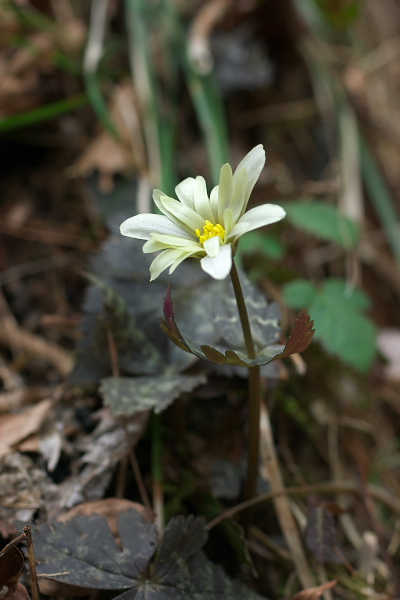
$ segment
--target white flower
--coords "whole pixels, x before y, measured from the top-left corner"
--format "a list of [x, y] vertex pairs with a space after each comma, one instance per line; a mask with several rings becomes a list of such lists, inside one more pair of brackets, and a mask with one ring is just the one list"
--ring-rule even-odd
[[153, 197], [155, 203], [162, 214], [140, 214], [127, 219], [122, 223], [120, 230], [123, 235], [139, 239], [147, 240], [143, 247], [143, 252], [148, 253], [160, 251], [150, 266], [151, 281], [155, 279], [169, 266], [169, 273], [173, 272], [184, 259], [191, 257], [201, 258], [200, 263], [203, 270], [215, 279], [223, 279], [228, 276], [232, 265], [232, 249], [243, 234], [263, 226], [274, 223], [285, 217], [285, 211], [280, 206], [272, 204], [264, 204], [245, 212], [251, 192], [265, 164], [265, 153], [262, 145], [258, 145], [245, 156], [233, 175], [230, 165], [226, 164], [221, 168], [219, 185], [213, 189], [209, 199], [205, 181], [203, 177], [184, 179], [175, 189], [178, 200], [169, 197], [159, 190], [154, 190]]

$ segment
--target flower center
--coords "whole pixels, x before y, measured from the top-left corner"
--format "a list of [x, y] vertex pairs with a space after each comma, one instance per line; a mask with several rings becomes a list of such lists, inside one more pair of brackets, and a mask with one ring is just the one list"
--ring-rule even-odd
[[225, 229], [219, 224], [214, 225], [207, 219], [203, 228], [203, 235], [200, 230], [201, 229], [196, 229], [196, 234], [199, 238], [199, 241], [202, 245], [207, 240], [213, 237], [218, 236], [224, 241], [225, 235]]

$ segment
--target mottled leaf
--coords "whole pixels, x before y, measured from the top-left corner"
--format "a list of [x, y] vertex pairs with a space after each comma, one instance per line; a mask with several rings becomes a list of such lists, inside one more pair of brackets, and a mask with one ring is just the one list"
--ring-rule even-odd
[[82, 587], [109, 590], [126, 590], [118, 598], [122, 600], [186, 600], [194, 597], [198, 600], [261, 600], [261, 597], [248, 590], [243, 584], [229, 579], [220, 567], [213, 565], [200, 550], [207, 538], [204, 519], [191, 516], [187, 518], [181, 516], [171, 520], [164, 532], [160, 542], [154, 525], [146, 523], [137, 511], [128, 511], [119, 517], [119, 535], [122, 551], [118, 546], [104, 518], [98, 515], [79, 517], [72, 521], [37, 526], [34, 530], [35, 549], [38, 562], [38, 573], [55, 580]]
[[[118, 216], [112, 226], [113, 232], [104, 244], [101, 252], [94, 257], [91, 269], [95, 277], [92, 284], [87, 288], [83, 307], [84, 317], [80, 328], [82, 336], [77, 345], [77, 361], [69, 381], [74, 385], [97, 384], [101, 378], [111, 375], [109, 336], [110, 331], [117, 347], [119, 365], [122, 371], [129, 375], [145, 375], [160, 372], [167, 364], [183, 371], [194, 362], [194, 358], [188, 354], [184, 353], [168, 342], [158, 326], [166, 280], [161, 277], [155, 282], [149, 282], [149, 266], [152, 258], [142, 252], [142, 241], [120, 236], [119, 225], [123, 220], [123, 216]], [[180, 273], [184, 277], [168, 276], [178, 291], [183, 284], [196, 286], [206, 275], [188, 260], [188, 265], [181, 265]]]
[[[191, 333], [190, 337], [182, 332], [183, 327], [176, 324], [173, 304], [169, 289], [164, 303], [164, 313], [167, 321], [162, 321], [162, 326], [167, 335], [180, 347], [202, 359], [206, 359], [219, 365], [230, 365], [245, 367], [268, 364], [282, 353], [284, 346], [275, 344], [280, 334], [279, 321], [279, 307], [274, 303], [268, 304], [263, 295], [250, 284], [246, 278], [242, 277], [242, 281], [254, 341], [258, 351], [255, 359], [249, 359], [245, 349], [244, 338], [232, 287], [229, 282], [213, 282], [207, 287], [203, 287], [201, 301], [190, 302], [185, 298], [185, 321], [187, 325], [190, 316], [195, 323], [201, 323], [198, 332], [199, 337], [214, 339], [214, 344], [194, 342]], [[201, 320], [197, 314], [187, 310], [197, 305], [203, 314]]]
[[38, 574], [45, 574], [48, 578], [77, 586], [108, 590], [128, 588], [135, 584], [156, 550], [158, 538], [154, 524], [146, 523], [137, 511], [131, 509], [119, 517], [119, 530], [124, 551], [122, 553], [111, 532], [105, 518], [99, 515], [78, 517], [65, 523], [55, 522], [34, 527], [33, 535]]
[[177, 373], [164, 373], [158, 376], [148, 377], [143, 376], [134, 378], [122, 377], [111, 377], [103, 379], [100, 386], [100, 392], [106, 405], [110, 406], [113, 415], [125, 415], [130, 416], [138, 412], [153, 410], [157, 413], [162, 411], [184, 392], [189, 392], [199, 385], [206, 382], [205, 374], [191, 375], [181, 375]]
[[319, 563], [330, 562], [341, 563], [334, 549], [337, 545], [335, 520], [333, 515], [322, 503], [308, 510], [308, 519], [304, 535], [307, 546], [311, 551], [316, 559]]

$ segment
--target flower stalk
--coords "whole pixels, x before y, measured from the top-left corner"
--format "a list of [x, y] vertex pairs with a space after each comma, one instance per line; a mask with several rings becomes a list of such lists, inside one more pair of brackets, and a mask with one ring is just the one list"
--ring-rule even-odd
[[[245, 499], [249, 499], [256, 495], [258, 477], [259, 463], [260, 429], [260, 366], [249, 367], [249, 421], [248, 434], [249, 438], [247, 471], [245, 487]], [[237, 305], [247, 353], [250, 359], [254, 359], [256, 355], [247, 309], [237, 269], [233, 259], [230, 274]]]

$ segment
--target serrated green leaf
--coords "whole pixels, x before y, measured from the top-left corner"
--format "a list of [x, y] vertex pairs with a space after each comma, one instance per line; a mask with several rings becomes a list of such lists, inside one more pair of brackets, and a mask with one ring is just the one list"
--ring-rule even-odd
[[298, 309], [310, 306], [317, 290], [315, 285], [307, 280], [299, 279], [290, 282], [283, 287], [284, 298], [285, 302], [289, 307]]
[[109, 377], [102, 380], [100, 386], [100, 392], [106, 405], [110, 407], [113, 415], [123, 415], [130, 416], [136, 413], [148, 410], [154, 410], [156, 414], [162, 411], [184, 392], [189, 392], [199, 385], [206, 382], [206, 378], [204, 374], [194, 375], [181, 375], [177, 373], [170, 374], [163, 372], [159, 376], [130, 378], [126, 377]]
[[317, 201], [303, 202], [305, 201], [298, 201], [294, 202], [279, 202], [286, 211], [289, 219], [294, 225], [324, 240], [332, 241], [345, 248], [351, 248], [355, 246], [359, 237], [359, 229], [357, 224], [348, 218], [341, 215], [337, 209], [333, 206]]
[[360, 310], [367, 310], [371, 308], [371, 300], [364, 291], [359, 288], [353, 286], [349, 286], [343, 279], [331, 278], [324, 282], [323, 286], [324, 294], [328, 294], [332, 301], [334, 302], [342, 303], [344, 298], [347, 303], [348, 309], [357, 311]]
[[289, 306], [296, 308], [301, 305], [307, 307], [314, 321], [315, 331], [315, 339], [320, 340], [328, 351], [339, 356], [346, 362], [361, 371], [366, 371], [372, 363], [376, 353], [376, 328], [369, 318], [362, 313], [371, 306], [371, 301], [361, 289], [349, 287], [344, 280], [336, 279], [329, 279], [318, 289], [304, 280], [295, 281], [286, 285], [284, 289], [285, 299]]
[[317, 295], [310, 308], [310, 312], [314, 320], [316, 329], [315, 338], [321, 340], [326, 349], [332, 353], [338, 355], [345, 361], [361, 371], [366, 371], [372, 363], [376, 353], [376, 326], [365, 316], [356, 310], [350, 300], [344, 296], [340, 298], [332, 297], [327, 290], [322, 289]]

